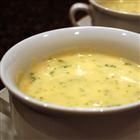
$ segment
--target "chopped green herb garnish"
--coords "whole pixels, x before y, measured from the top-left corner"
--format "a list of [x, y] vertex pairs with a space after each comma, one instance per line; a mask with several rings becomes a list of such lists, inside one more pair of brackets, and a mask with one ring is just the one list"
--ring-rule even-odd
[[35, 74], [32, 72], [30, 72], [29, 75], [30, 75], [30, 79], [33, 81], [37, 80], [36, 79]]
[[62, 62], [60, 63], [66, 62], [64, 60], [60, 59], [58, 59], [58, 62]]
[[40, 100], [44, 99], [42, 98], [44, 97], [39, 97]]
[[106, 93], [109, 93], [111, 91], [107, 89], [103, 91]]
[[53, 75], [54, 74], [54, 70], [53, 70], [48, 74]]
[[64, 82], [59, 82], [60, 85], [64, 84]]
[[133, 65], [131, 63], [125, 62], [124, 65]]
[[109, 78], [107, 77], [104, 79], [109, 80]]
[[99, 89], [96, 91], [101, 92], [101, 90]]
[[84, 92], [86, 91], [82, 88], [80, 88], [78, 89], [82, 92]]
[[115, 104], [113, 105], [108, 105], [105, 107], [114, 107], [112, 106], [116, 107], [114, 106], [120, 106], [122, 104]]
[[128, 87], [132, 87], [132, 85], [128, 84]]
[[116, 65], [109, 64], [105, 64], [106, 67], [109, 67], [116, 68]]
[[71, 66], [72, 65], [64, 65], [63, 68], [67, 68]]
[[54, 58], [51, 57], [49, 58], [48, 59], [48, 60], [52, 60]]
[[90, 103], [88, 102], [86, 102], [85, 105], [90, 105]]

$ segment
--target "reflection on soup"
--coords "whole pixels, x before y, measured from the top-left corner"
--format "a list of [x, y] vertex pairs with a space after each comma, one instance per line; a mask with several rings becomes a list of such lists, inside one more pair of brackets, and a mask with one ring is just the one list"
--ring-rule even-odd
[[18, 81], [18, 85], [21, 90], [27, 94], [32, 97], [40, 100], [47, 103], [53, 103], [59, 105], [71, 107], [101, 107], [118, 106], [138, 101], [140, 101], [140, 65], [120, 57], [100, 53], [88, 52], [84, 52], [68, 52], [63, 54], [59, 54], [52, 56], [44, 61], [31, 67], [28, 72], [22, 75]]
[[136, 13], [140, 13], [140, 0], [97, 0], [97, 2], [101, 5], [110, 9], [124, 12]]

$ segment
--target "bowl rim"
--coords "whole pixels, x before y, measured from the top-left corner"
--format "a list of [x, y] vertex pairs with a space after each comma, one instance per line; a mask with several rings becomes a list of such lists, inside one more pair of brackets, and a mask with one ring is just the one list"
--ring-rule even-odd
[[138, 19], [140, 18], [140, 13], [133, 13], [129, 12], [121, 11], [114, 10], [110, 8], [108, 8], [99, 4], [97, 1], [98, 0], [89, 0], [89, 2], [95, 6], [97, 8], [109, 14], [113, 14], [116, 15], [130, 18], [131, 17]]
[[98, 26], [94, 27], [88, 26], [85, 26], [81, 27], [71, 27], [59, 29], [57, 29], [45, 32], [34, 35], [28, 38], [23, 40], [20, 42], [16, 44], [6, 52], [6, 53], [3, 57], [0, 63], [0, 76], [2, 81], [8, 90], [16, 97], [27, 104], [33, 107], [34, 108], [41, 108], [44, 110], [48, 110], [63, 112], [81, 114], [100, 114], [109, 113], [118, 112], [134, 108], [139, 107], [140, 107], [140, 101], [136, 101], [136, 102], [124, 105], [118, 106], [109, 107], [97, 108], [90, 108], [72, 107], [66, 107], [58, 105], [51, 103], [45, 103], [31, 97], [27, 95], [22, 92], [15, 86], [14, 87], [8, 82], [4, 76], [6, 74], [4, 74], [5, 72], [2, 66], [6, 60], [6, 59], [9, 55], [11, 51], [12, 50], [19, 46], [20, 44], [25, 42], [31, 39], [33, 39], [38, 36], [41, 37], [42, 37], [46, 34], [50, 34], [56, 32], [60, 32], [64, 30], [76, 30], [77, 32], [77, 29], [83, 30], [88, 29], [96, 30], [97, 29], [101, 30], [103, 29], [105, 30], [123, 33], [134, 35], [138, 36], [140, 38], [139, 34], [129, 31], [121, 29], [106, 27], [100, 27]]

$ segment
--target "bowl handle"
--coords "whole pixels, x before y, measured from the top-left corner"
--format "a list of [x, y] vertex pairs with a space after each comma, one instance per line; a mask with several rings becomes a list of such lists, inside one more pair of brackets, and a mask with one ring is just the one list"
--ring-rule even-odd
[[[6, 101], [0, 97], [0, 112], [4, 114], [9, 117], [11, 116], [10, 113], [11, 115], [10, 110], [10, 104]], [[1, 66], [1, 61], [0, 63], [0, 68]], [[1, 74], [0, 77], [1, 79]]]
[[0, 112], [1, 112], [7, 116], [10, 117], [10, 106], [8, 102], [1, 98], [0, 99]]
[[[86, 12], [88, 16], [89, 14], [90, 19], [92, 16], [90, 6], [88, 4], [80, 3], [76, 3], [72, 5], [69, 11], [69, 17], [71, 21], [71, 23], [75, 26], [80, 26], [78, 23], [78, 21], [76, 21], [76, 14], [81, 11], [85, 12], [85, 14]], [[91, 21], [93, 20], [89, 20]]]

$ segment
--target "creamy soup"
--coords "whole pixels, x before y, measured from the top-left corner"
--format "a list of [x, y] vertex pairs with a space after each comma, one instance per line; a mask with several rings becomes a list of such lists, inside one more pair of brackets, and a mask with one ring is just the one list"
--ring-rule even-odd
[[101, 5], [110, 9], [124, 12], [136, 13], [140, 13], [140, 0], [97, 0], [97, 2]]
[[47, 103], [51, 103], [64, 106], [73, 107], [103, 107], [118, 106], [131, 103], [133, 102], [140, 101], [140, 65], [120, 57], [99, 53], [90, 52], [86, 52], [80, 51], [82, 52], [69, 52], [57, 55], [52, 56], [38, 64], [36, 64], [30, 68], [27, 72], [18, 79], [18, 84], [19, 88], [25, 93], [34, 98]]

